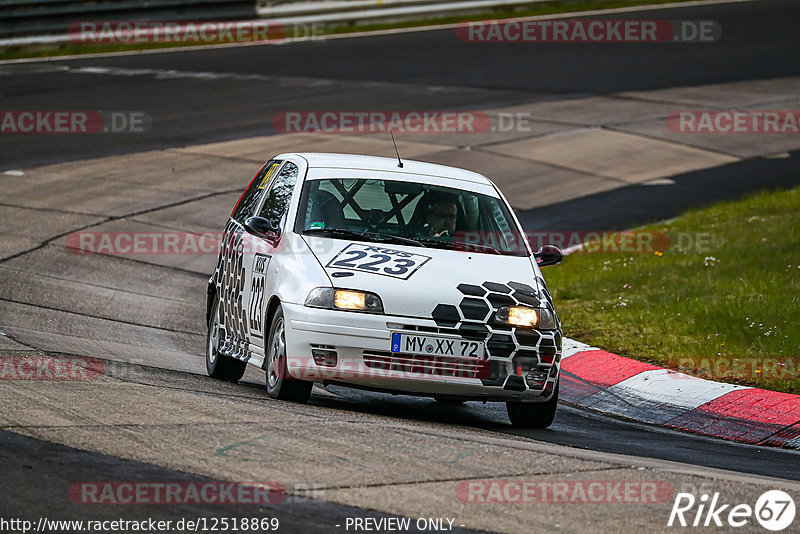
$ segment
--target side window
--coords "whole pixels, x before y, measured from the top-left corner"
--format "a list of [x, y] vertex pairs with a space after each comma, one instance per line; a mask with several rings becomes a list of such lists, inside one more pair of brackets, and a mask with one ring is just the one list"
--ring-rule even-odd
[[231, 216], [236, 221], [243, 224], [246, 219], [252, 216], [265, 190], [270, 179], [280, 166], [281, 162], [274, 160], [270, 160], [259, 172], [254, 178], [241, 197]]
[[269, 190], [259, 213], [259, 216], [269, 220], [275, 228], [279, 225], [281, 220], [288, 207], [298, 176], [298, 167], [291, 162], [287, 162], [275, 178]]

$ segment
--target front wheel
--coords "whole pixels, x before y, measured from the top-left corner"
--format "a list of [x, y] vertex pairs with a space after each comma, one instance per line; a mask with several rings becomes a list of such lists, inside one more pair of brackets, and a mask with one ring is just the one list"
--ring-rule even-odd
[[232, 382], [238, 382], [242, 377], [246, 370], [247, 363], [243, 361], [220, 354], [218, 349], [221, 335], [221, 331], [219, 315], [219, 297], [215, 296], [211, 313], [208, 322], [206, 352], [206, 364], [208, 376], [217, 379]]
[[557, 382], [555, 388], [552, 398], [544, 403], [522, 402], [506, 402], [508, 416], [513, 426], [517, 428], [527, 428], [544, 429], [549, 427], [553, 421], [557, 410], [559, 389], [559, 385]]
[[274, 314], [271, 325], [269, 339], [267, 346], [267, 358], [266, 381], [268, 395], [273, 398], [304, 403], [310, 398], [313, 382], [294, 379], [288, 374], [287, 365], [285, 330], [285, 320], [281, 305], [279, 305]]

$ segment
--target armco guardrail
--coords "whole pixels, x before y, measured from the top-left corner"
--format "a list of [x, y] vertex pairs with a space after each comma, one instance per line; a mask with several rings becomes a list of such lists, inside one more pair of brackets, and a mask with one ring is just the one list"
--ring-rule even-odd
[[[298, 25], [319, 24], [331, 27], [394, 21], [432, 19], [456, 15], [464, 16], [501, 10], [515, 10], [550, 0], [247, 0], [122, 0], [118, 1], [100, 0], [95, 1], [43, 0], [0, 0], [0, 50], [7, 47], [70, 42], [66, 31], [70, 23], [81, 20], [100, 21], [104, 20], [197, 21], [209, 20], [256, 19], [276, 20], [285, 25], [293, 24]], [[590, 4], [602, 0], [584, 0]]]
[[464, 15], [506, 9], [513, 9], [544, 2], [549, 0], [321, 0], [295, 0], [276, 4], [259, 2], [257, 12], [260, 18], [271, 19], [303, 24], [318, 22], [333, 25], [379, 22], [389, 22], [418, 19], [431, 19], [455, 14]]
[[256, 18], [256, 4], [254, 0], [0, 0], [0, 38], [10, 38], [37, 35], [65, 34], [71, 22], [85, 20], [98, 21], [123, 20], [154, 20], [187, 21], [249, 19]]

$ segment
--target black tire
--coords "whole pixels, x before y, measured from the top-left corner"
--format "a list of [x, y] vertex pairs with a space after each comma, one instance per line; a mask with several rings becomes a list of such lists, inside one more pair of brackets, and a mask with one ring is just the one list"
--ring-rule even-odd
[[268, 342], [265, 349], [267, 361], [266, 372], [266, 383], [268, 395], [273, 398], [304, 403], [310, 398], [313, 382], [294, 379], [287, 373], [286, 362], [285, 323], [282, 308], [279, 304], [273, 317], [270, 327]]
[[517, 428], [528, 428], [543, 429], [547, 428], [552, 424], [557, 410], [559, 389], [559, 383], [556, 383], [555, 389], [552, 398], [544, 403], [522, 402], [507, 402], [506, 405], [509, 418], [513, 426]]
[[220, 327], [219, 312], [219, 297], [215, 296], [207, 327], [206, 358], [205, 357], [208, 376], [217, 379], [230, 382], [238, 382], [242, 377], [246, 371], [247, 363], [243, 361], [223, 355], [218, 352]]

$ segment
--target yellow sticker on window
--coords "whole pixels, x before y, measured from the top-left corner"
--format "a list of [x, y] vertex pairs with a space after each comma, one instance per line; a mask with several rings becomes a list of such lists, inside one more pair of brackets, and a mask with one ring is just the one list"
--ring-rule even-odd
[[280, 163], [273, 163], [268, 170], [261, 182], [258, 186], [258, 189], [263, 189], [267, 184], [269, 180], [275, 172], [280, 165]]

